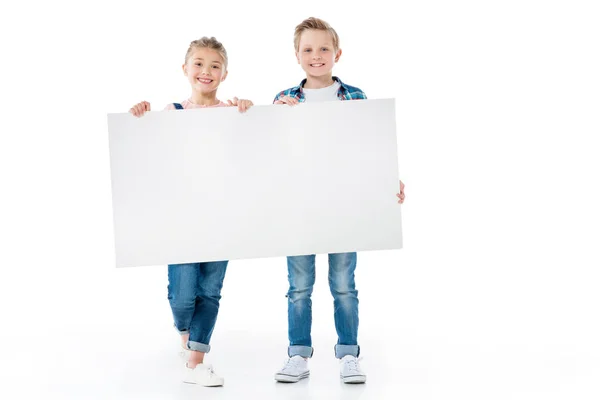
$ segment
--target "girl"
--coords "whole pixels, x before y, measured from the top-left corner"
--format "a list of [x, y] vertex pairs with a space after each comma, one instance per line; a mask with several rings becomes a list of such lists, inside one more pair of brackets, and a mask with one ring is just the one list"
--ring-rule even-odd
[[[184, 383], [195, 383], [205, 386], [223, 386], [224, 379], [215, 374], [211, 366], [203, 363], [204, 357], [210, 350], [209, 342], [215, 325], [219, 307], [220, 295], [228, 261], [202, 262], [168, 265], [168, 296], [174, 319], [174, 325], [181, 335], [182, 346], [185, 350], [183, 354], [189, 353], [189, 358], [185, 366]], [[166, 105], [166, 110], [232, 106], [237, 106], [240, 112], [244, 112], [253, 105], [252, 101], [235, 98], [224, 103], [217, 98], [217, 88], [227, 76], [227, 53], [222, 44], [213, 37], [204, 37], [190, 43], [182, 69], [192, 88], [191, 96], [182, 102]], [[143, 100], [128, 111], [137, 117], [141, 117], [146, 111], [150, 111], [150, 104]]]

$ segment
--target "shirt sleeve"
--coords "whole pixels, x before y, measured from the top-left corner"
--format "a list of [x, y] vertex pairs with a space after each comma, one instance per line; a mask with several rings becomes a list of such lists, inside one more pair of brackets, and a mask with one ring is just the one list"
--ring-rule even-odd
[[285, 91], [281, 91], [283, 92], [278, 93], [275, 97], [273, 101], [274, 104], [277, 100], [279, 100], [284, 94], [285, 96]]

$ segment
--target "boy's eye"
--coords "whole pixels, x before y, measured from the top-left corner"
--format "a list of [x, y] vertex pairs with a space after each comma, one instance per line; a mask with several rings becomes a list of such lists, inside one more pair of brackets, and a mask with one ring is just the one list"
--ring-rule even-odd
[[309, 52], [312, 50], [310, 49], [305, 49], [304, 52]]
[[213, 65], [212, 68], [217, 69], [219, 69], [219, 66], [215, 65]]
[[324, 51], [328, 51], [328, 48], [324, 47], [320, 50]]
[[196, 63], [197, 66], [201, 67], [202, 65], [202, 63]]

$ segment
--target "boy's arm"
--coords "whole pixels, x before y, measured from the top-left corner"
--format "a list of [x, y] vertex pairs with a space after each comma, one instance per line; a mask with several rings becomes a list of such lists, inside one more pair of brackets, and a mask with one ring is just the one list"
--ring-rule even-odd
[[291, 106], [298, 104], [300, 102], [294, 97], [292, 97], [287, 94], [287, 91], [281, 91], [275, 98], [273, 102], [273, 104], [287, 104]]
[[399, 198], [398, 203], [401, 204], [404, 202], [405, 196], [404, 190], [405, 186], [401, 180], [400, 181], [400, 191], [401, 192], [397, 193], [398, 200]]
[[347, 100], [356, 100], [367, 99], [367, 97], [364, 91], [363, 91], [359, 88], [347, 85], [347, 89], [344, 95], [344, 99]]
[[277, 102], [279, 101], [281, 97], [285, 95], [285, 91], [281, 91], [283, 92], [279, 92], [275, 97], [273, 101], [273, 104], [278, 104]]

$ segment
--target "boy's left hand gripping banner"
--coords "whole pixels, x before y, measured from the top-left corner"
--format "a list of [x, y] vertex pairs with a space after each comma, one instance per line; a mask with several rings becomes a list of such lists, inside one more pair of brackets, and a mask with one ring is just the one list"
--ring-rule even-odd
[[108, 115], [116, 262], [118, 267], [170, 264], [250, 258], [402, 248], [401, 212], [396, 195], [399, 189], [394, 99], [338, 102], [305, 103], [292, 107], [279, 105], [255, 106], [245, 113], [239, 113], [236, 107], [153, 112], [138, 118], [126, 113]]

